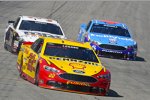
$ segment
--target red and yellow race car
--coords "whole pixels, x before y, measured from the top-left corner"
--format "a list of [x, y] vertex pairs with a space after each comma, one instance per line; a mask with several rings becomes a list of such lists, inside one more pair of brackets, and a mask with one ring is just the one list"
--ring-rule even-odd
[[30, 46], [30, 44], [26, 43], [21, 46], [21, 49], [18, 55], [17, 63], [18, 65], [17, 67], [22, 78], [23, 78], [41, 87], [46, 88], [60, 90], [74, 92], [87, 94], [102, 95], [106, 95], [108, 92], [110, 86], [111, 76], [110, 72], [101, 64], [100, 60], [96, 55], [89, 43], [81, 43], [69, 40], [61, 39], [46, 37], [41, 37], [38, 39]]

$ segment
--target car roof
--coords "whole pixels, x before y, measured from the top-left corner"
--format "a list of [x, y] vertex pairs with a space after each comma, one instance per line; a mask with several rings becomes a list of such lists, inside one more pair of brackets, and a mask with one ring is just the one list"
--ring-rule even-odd
[[73, 46], [81, 47], [85, 48], [92, 49], [92, 48], [89, 42], [83, 43], [85, 42], [78, 42], [73, 40], [65, 39], [58, 38], [46, 37], [39, 37], [43, 39], [44, 39], [45, 42], [49, 42], [53, 43], [62, 44]]
[[96, 19], [92, 20], [93, 23], [100, 24], [109, 25], [121, 27], [127, 29], [128, 29], [127, 25], [124, 23], [114, 21], [108, 20], [94, 20]]
[[22, 19], [23, 20], [37, 21], [41, 22], [52, 23], [58, 25], [60, 24], [55, 20], [46, 18], [39, 17], [29, 16], [20, 16]]

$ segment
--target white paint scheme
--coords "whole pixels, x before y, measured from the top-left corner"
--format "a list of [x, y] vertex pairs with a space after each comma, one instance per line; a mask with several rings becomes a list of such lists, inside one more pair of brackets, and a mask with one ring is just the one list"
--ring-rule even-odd
[[[33, 42], [40, 36], [36, 35], [34, 36], [30, 35], [27, 35], [23, 32], [27, 32], [30, 33], [28, 32], [38, 33], [45, 34], [49, 34], [53, 37], [66, 38], [62, 29], [62, 28], [59, 23], [55, 20], [44, 18], [29, 16], [19, 16], [20, 19], [17, 26], [16, 27], [15, 29], [12, 23], [8, 25], [7, 29], [6, 27], [6, 33], [10, 27], [11, 28], [15, 31], [16, 31], [17, 34], [18, 32], [19, 37], [25, 41], [29, 42]], [[26, 30], [19, 30], [20, 25], [22, 21], [22, 20], [35, 21], [47, 23], [50, 23], [58, 26], [58, 28], [59, 26], [61, 30], [63, 35], [57, 35], [44, 32], [40, 32], [39, 30], [38, 32], [36, 31], [37, 32], [33, 31], [28, 30], [30, 31]], [[5, 42], [5, 39], [4, 40]]]

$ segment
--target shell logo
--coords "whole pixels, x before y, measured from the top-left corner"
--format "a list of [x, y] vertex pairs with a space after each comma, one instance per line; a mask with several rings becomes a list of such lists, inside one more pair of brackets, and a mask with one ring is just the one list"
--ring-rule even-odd
[[70, 63], [69, 66], [70, 66], [74, 69], [84, 70], [86, 67], [85, 65], [77, 63]]

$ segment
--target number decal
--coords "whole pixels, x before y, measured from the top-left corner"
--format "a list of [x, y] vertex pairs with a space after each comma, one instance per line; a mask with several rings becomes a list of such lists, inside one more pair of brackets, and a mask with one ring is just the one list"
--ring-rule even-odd
[[31, 71], [29, 72], [35, 71], [35, 67], [34, 69], [33, 64], [36, 62], [35, 57], [36, 55], [32, 53], [30, 53], [29, 59], [28, 63], [27, 70]]

